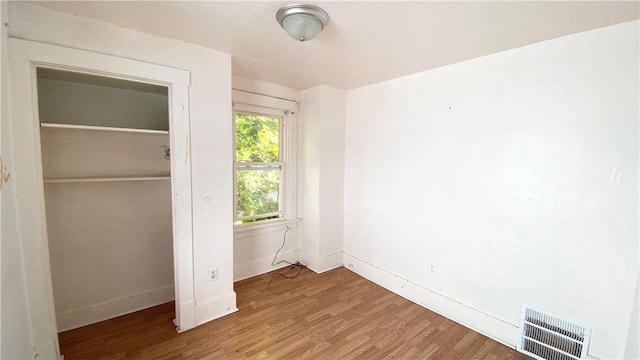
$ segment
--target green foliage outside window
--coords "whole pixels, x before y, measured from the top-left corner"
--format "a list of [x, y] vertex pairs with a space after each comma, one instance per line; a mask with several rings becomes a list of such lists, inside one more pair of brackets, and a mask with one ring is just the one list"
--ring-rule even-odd
[[[236, 138], [236, 179], [237, 183], [236, 206], [236, 217], [248, 217], [280, 211], [280, 182], [281, 168], [272, 163], [280, 162], [280, 119], [272, 117], [238, 113], [235, 118]], [[256, 221], [274, 217], [270, 216], [237, 221], [236, 224]], [[254, 167], [243, 167], [248, 162], [253, 163]]]

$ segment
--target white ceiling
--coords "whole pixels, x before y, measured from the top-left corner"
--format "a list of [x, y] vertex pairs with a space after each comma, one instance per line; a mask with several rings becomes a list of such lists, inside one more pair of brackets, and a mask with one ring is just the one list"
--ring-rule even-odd
[[185, 41], [232, 54], [233, 74], [268, 81], [299, 90], [323, 83], [346, 90], [505, 50], [561, 36], [640, 18], [640, 1], [617, 2], [499, 1], [495, 2], [421, 1], [310, 1], [328, 12], [330, 20], [324, 31], [311, 41], [300, 43], [289, 38], [276, 21], [275, 14], [279, 7], [290, 2], [276, 1], [209, 1], [203, 2], [169, 1], [149, 2], [43, 1], [35, 4], [55, 10], [106, 21], [144, 32]]

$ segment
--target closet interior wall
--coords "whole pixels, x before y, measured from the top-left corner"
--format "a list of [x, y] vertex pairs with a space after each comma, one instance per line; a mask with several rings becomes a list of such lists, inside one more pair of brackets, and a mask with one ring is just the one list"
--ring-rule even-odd
[[49, 250], [58, 331], [63, 331], [163, 303], [174, 299], [172, 217], [168, 123], [168, 99], [165, 87], [44, 69], [38, 69], [38, 101], [41, 126], [41, 144]]

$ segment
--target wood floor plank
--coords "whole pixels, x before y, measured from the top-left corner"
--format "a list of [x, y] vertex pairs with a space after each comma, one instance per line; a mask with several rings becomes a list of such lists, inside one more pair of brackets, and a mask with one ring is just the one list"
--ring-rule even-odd
[[275, 277], [270, 273], [241, 281], [235, 284], [239, 312], [178, 334], [173, 327], [174, 305], [169, 303], [59, 334], [61, 350], [66, 360], [85, 359], [93, 360], [112, 359], [368, 359], [523, 359], [527, 357], [488, 338], [392, 293], [344, 268], [340, 268], [318, 275], [305, 268], [295, 280]]

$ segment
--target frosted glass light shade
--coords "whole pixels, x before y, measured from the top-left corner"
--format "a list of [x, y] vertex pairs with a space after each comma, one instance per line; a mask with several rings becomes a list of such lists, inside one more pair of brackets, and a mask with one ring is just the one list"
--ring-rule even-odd
[[313, 39], [326, 25], [329, 19], [328, 14], [323, 10], [315, 5], [305, 4], [290, 4], [279, 9], [276, 14], [276, 19], [287, 33], [294, 39], [300, 41], [307, 41]]
[[286, 17], [281, 24], [284, 29], [294, 40], [305, 41], [313, 39], [323, 28], [322, 22], [312, 16], [304, 14], [296, 14]]

